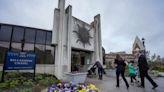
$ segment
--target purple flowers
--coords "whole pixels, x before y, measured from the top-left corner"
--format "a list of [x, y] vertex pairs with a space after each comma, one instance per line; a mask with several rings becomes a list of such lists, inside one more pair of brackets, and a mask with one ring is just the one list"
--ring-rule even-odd
[[48, 92], [99, 92], [97, 87], [94, 85], [90, 83], [84, 83], [74, 84], [70, 82], [71, 83], [66, 83], [62, 82], [64, 83], [59, 83], [56, 85], [54, 84], [50, 86], [52, 87], [49, 87]]

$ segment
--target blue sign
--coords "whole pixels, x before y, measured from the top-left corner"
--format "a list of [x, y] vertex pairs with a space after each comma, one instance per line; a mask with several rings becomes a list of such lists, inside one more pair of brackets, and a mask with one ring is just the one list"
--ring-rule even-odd
[[35, 53], [29, 52], [16, 52], [11, 51], [7, 52], [6, 62], [5, 69], [6, 70], [29, 70], [34, 69], [35, 65], [35, 60], [36, 56]]

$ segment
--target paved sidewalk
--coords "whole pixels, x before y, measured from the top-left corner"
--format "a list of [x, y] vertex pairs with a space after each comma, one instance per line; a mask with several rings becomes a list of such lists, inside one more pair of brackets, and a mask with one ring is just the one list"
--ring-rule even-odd
[[[152, 86], [147, 80], [146, 78], [145, 80], [145, 88], [141, 88], [137, 87], [137, 84], [132, 85], [131, 83], [130, 86], [128, 90], [127, 89], [123, 80], [121, 80], [120, 85], [120, 87], [118, 88], [116, 88], [116, 79], [114, 78], [104, 76], [103, 80], [99, 80], [96, 78], [87, 78], [86, 82], [87, 81], [90, 82], [96, 85], [100, 90], [100, 92], [164, 92], [164, 78], [153, 78], [153, 80], [155, 80], [159, 86], [160, 87], [158, 87], [154, 90], [153, 88], [152, 90]], [[127, 78], [127, 81], [130, 82], [130, 80], [131, 79]]]

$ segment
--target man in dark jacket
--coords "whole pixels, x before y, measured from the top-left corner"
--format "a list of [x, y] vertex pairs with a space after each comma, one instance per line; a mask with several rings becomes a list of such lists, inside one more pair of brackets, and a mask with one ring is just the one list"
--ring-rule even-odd
[[139, 56], [138, 61], [139, 70], [141, 79], [141, 86], [139, 86], [144, 88], [145, 87], [144, 82], [144, 77], [146, 77], [153, 86], [152, 90], [153, 88], [154, 90], [157, 86], [158, 88], [158, 86], [152, 79], [148, 74], [148, 69], [149, 69], [146, 57], [143, 52], [139, 51], [137, 51], [137, 55]]

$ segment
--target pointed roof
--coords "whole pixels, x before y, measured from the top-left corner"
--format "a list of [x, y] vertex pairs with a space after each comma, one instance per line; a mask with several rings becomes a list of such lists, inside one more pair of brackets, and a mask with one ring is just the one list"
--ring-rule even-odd
[[140, 40], [138, 36], [137, 35], [133, 44], [133, 51], [138, 50], [144, 50], [145, 49], [143, 44], [141, 40]]

